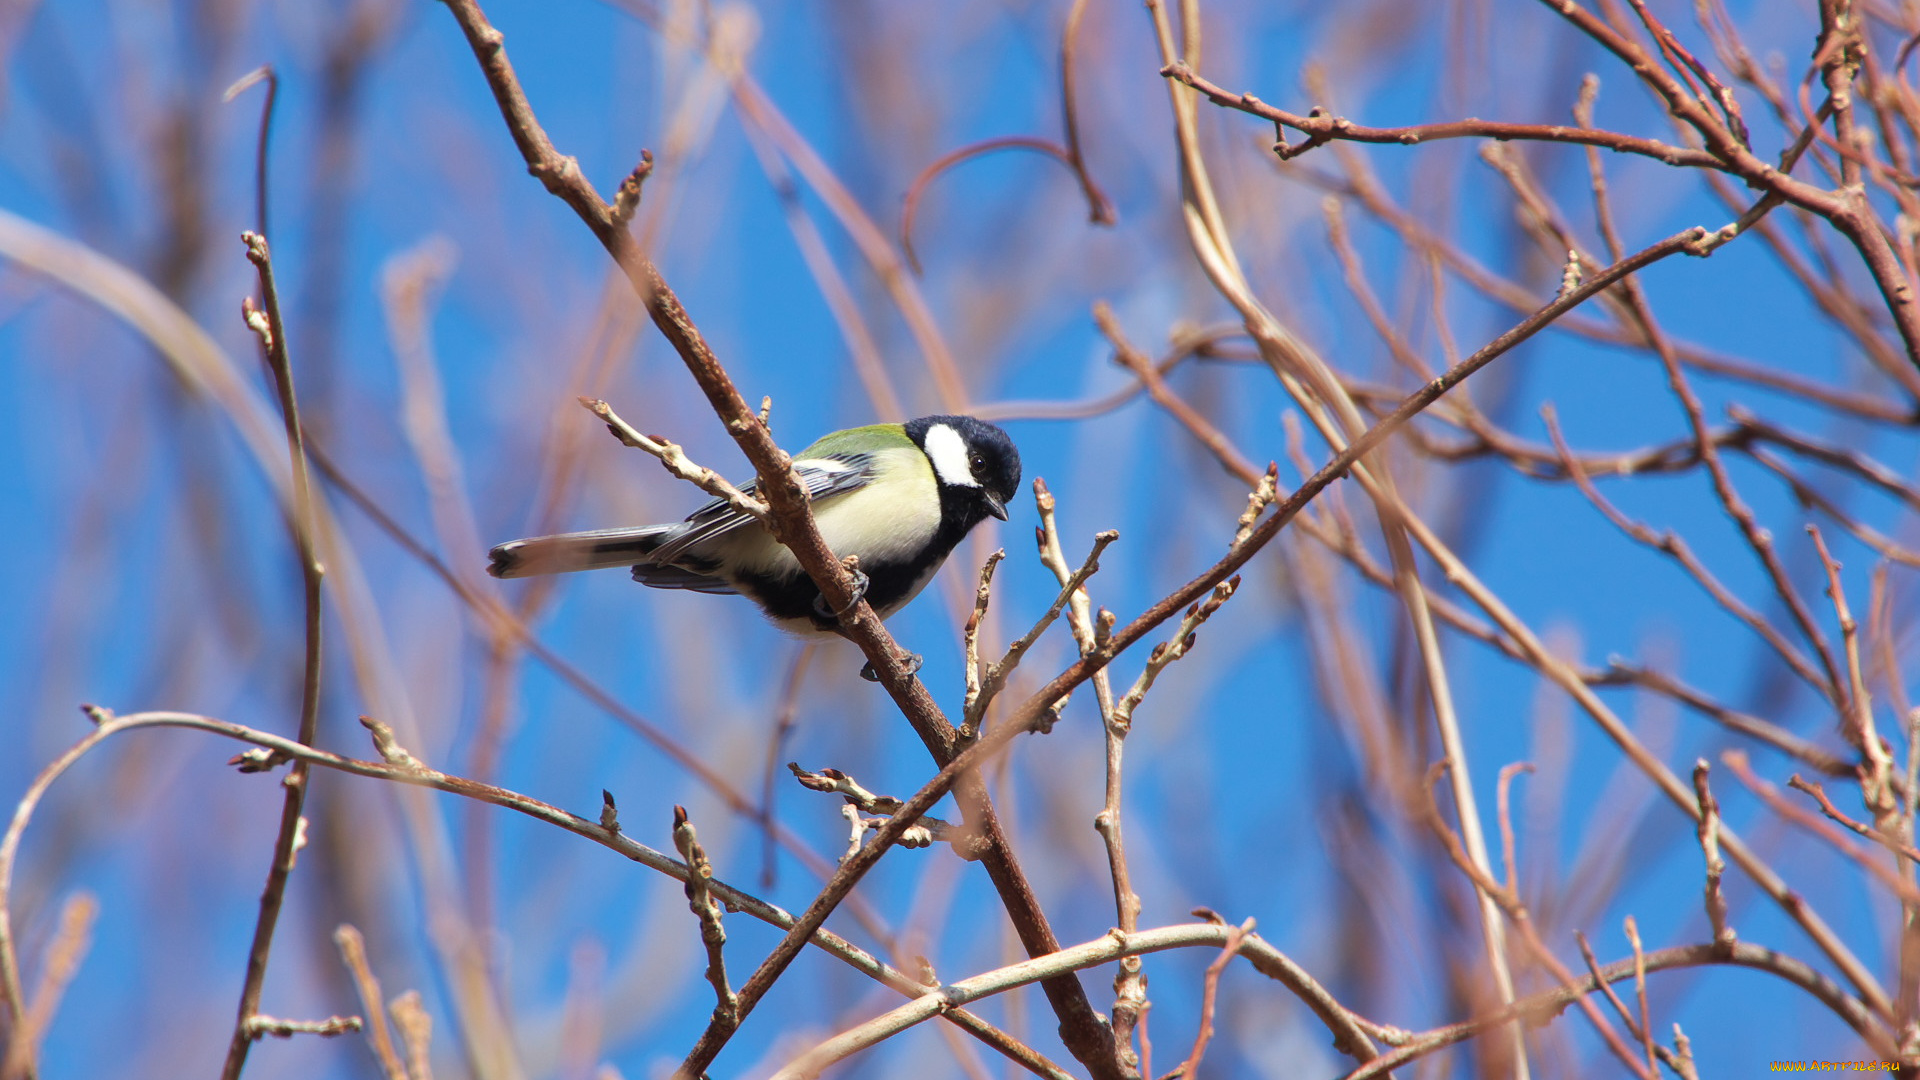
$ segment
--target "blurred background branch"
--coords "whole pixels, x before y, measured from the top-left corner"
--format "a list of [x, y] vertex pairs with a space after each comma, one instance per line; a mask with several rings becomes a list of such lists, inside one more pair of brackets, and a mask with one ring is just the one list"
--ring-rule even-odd
[[[760, 1077], [842, 1056], [836, 1075], [1150, 1075], [1191, 1054], [1206, 1075], [1732, 1073], [1786, 1060], [1920, 1062], [1920, 713], [1910, 696], [1920, 547], [1920, 114], [1913, 5], [1369, 0], [1340, 5], [1164, 0], [1145, 12], [1075, 0], [964, 6], [663, 1], [449, 4], [416, 1], [48, 0], [0, 9], [0, 515], [14, 527], [0, 569], [0, 694], [10, 707], [0, 804], [16, 807], [0, 860], [0, 1077], [212, 1075], [233, 1043], [249, 1075], [605, 1079], [674, 1069], [736, 980], [790, 949], [735, 1014], [712, 1074]], [[736, 485], [757, 477], [781, 529], [808, 533], [778, 450], [851, 425], [962, 411], [1006, 425], [1040, 488], [1040, 557], [984, 527], [907, 611], [803, 652], [736, 601], [639, 591], [620, 573], [502, 585], [479, 562], [496, 538], [682, 516], [705, 496], [600, 437], [584, 396]], [[788, 759], [924, 802], [952, 842], [885, 851], [911, 824], [895, 799], [855, 811], [864, 878], [830, 889], [825, 931], [779, 946], [848, 847], [837, 799], [775, 797]], [[271, 204], [281, 373], [237, 361], [258, 345], [233, 311], [260, 284], [233, 243]], [[696, 935], [667, 823], [680, 804], [715, 882]], [[274, 74], [272, 155], [251, 96], [223, 106], [221, 90], [262, 65]], [[259, 856], [299, 852], [278, 920], [262, 919]], [[263, 776], [312, 767], [352, 772], [293, 800]], [[1067, 553], [1108, 529], [1125, 535], [1078, 584]], [[254, 743], [238, 772], [186, 725]], [[820, 547], [805, 554], [833, 595], [846, 580]], [[299, 395], [301, 452], [273, 402]], [[616, 793], [604, 823], [565, 813]], [[1015, 641], [1052, 608], [1066, 625]], [[1003, 546], [985, 604], [976, 573]]]

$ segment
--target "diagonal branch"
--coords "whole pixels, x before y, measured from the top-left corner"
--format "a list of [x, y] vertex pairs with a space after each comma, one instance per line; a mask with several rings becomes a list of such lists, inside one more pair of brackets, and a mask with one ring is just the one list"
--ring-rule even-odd
[[[746, 402], [663, 277], [623, 227], [572, 158], [559, 153], [539, 123], [505, 53], [503, 35], [489, 23], [476, 0], [444, 0], [472, 48], [514, 140], [533, 175], [574, 210], [628, 277], [656, 326], [673, 347], [758, 475], [757, 492], [770, 506], [770, 532], [791, 550], [832, 610], [841, 611], [839, 632], [860, 647], [880, 681], [942, 767], [952, 764], [957, 746], [956, 731], [907, 664], [911, 656], [899, 649], [869, 604], [855, 595], [852, 576], [821, 538], [789, 456], [775, 443], [765, 423]], [[959, 786], [958, 799], [980, 836], [979, 855], [1029, 953], [1042, 956], [1060, 946], [1005, 838], [979, 777], [970, 777]], [[1116, 1078], [1111, 1034], [1095, 1013], [1077, 979], [1065, 975], [1044, 984], [1069, 1049], [1100, 1078]], [[795, 929], [741, 989], [737, 1018], [728, 1024], [717, 1017], [684, 1065], [691, 1074], [703, 1072], [762, 995], [797, 954], [808, 935]], [[911, 821], [896, 819], [861, 853], [871, 858], [848, 860], [809, 910], [816, 929], [871, 864]]]
[[[293, 495], [291, 528], [302, 572], [305, 640], [303, 678], [298, 740], [311, 746], [316, 737], [322, 669], [322, 567], [315, 545], [316, 522], [304, 435], [287, 348], [287, 338], [266, 237], [248, 231], [243, 236], [249, 260], [257, 267], [264, 310], [255, 310], [249, 300], [244, 307], [247, 325], [258, 335], [278, 392], [290, 459]], [[295, 763], [282, 783], [285, 791], [280, 825], [254, 931], [235, 1025], [221, 1075], [223, 1080], [238, 1080], [259, 1030], [255, 1025], [274, 933], [305, 830], [304, 806], [309, 772], [304, 764]]]

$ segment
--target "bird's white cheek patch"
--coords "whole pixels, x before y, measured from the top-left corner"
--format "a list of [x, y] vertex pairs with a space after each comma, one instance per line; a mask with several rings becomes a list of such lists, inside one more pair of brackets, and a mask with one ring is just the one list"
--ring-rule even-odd
[[960, 434], [949, 425], [936, 424], [929, 427], [924, 437], [924, 448], [940, 479], [947, 485], [973, 487], [980, 486], [972, 473], [966, 443]]

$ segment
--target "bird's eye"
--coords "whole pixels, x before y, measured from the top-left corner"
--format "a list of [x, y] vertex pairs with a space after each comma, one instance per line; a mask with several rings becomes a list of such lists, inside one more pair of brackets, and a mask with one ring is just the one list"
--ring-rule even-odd
[[970, 466], [975, 473], [978, 473], [985, 469], [987, 463], [982, 455], [973, 455], [970, 460]]

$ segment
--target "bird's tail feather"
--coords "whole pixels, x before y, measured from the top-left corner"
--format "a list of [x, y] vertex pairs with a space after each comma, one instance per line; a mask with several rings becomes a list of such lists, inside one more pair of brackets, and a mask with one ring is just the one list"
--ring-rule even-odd
[[489, 574], [499, 578], [512, 578], [626, 566], [648, 561], [648, 555], [679, 528], [676, 524], [618, 528], [521, 539], [502, 544], [490, 550]]

